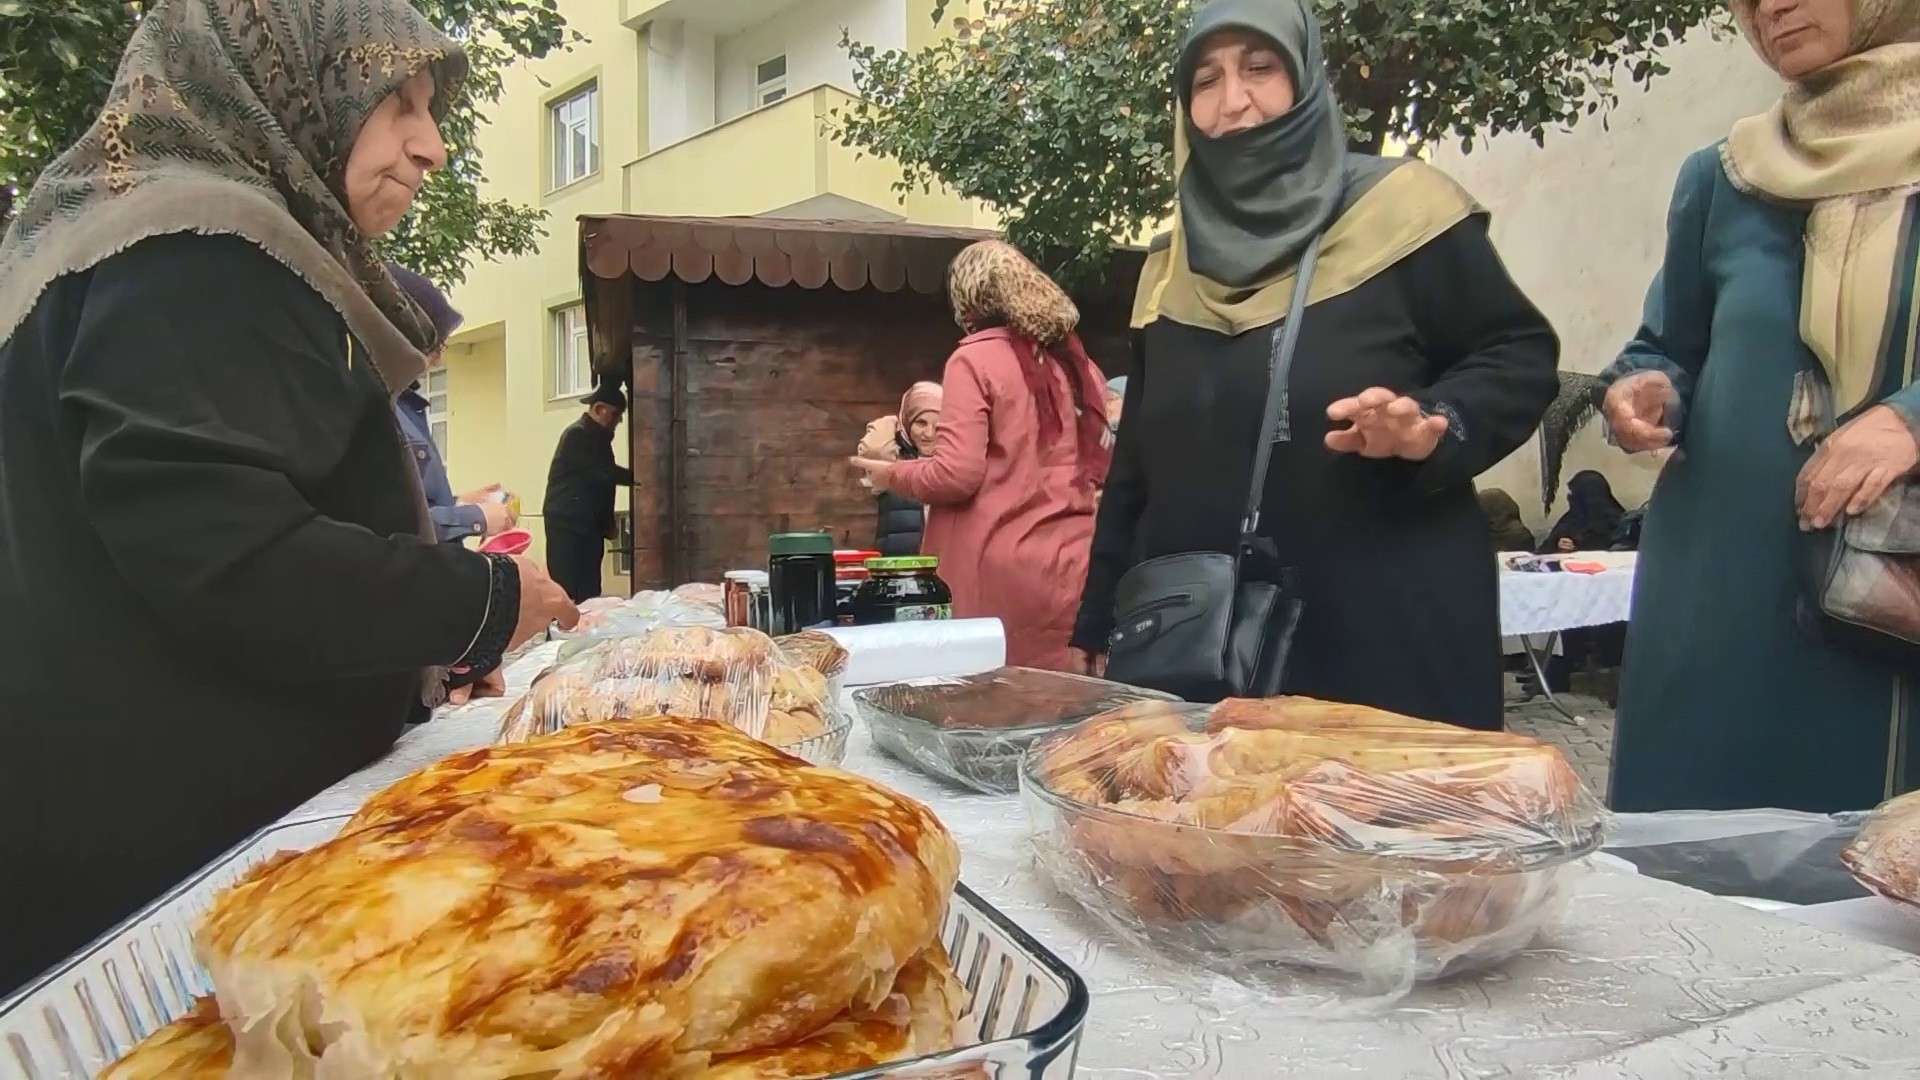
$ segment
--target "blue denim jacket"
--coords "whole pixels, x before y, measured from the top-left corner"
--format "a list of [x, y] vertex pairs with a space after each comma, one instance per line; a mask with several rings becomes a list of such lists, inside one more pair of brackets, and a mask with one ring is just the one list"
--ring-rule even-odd
[[485, 515], [479, 506], [457, 504], [440, 452], [432, 437], [429, 404], [416, 383], [400, 394], [395, 404], [395, 413], [408, 445], [407, 449], [418, 472], [438, 538], [443, 543], [454, 543], [485, 536]]

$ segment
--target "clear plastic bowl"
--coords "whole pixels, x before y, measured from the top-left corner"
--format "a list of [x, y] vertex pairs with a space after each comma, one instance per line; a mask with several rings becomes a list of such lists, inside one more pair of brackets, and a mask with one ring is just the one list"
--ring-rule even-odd
[[[251, 838], [28, 987], [0, 1003], [0, 1076], [10, 1080], [91, 1080], [146, 1036], [187, 1013], [197, 998], [212, 992], [208, 977], [193, 956], [192, 930], [219, 893], [255, 866], [283, 851], [308, 849], [336, 836], [349, 814], [277, 825]], [[1090, 999], [1085, 984], [1071, 968], [962, 884], [958, 887], [945, 915], [942, 938], [969, 998], [960, 1026], [964, 1048], [835, 1077], [831, 1080], [1071, 1080]]]
[[920, 679], [854, 691], [853, 698], [879, 749], [927, 774], [991, 794], [1010, 794], [1019, 790], [1019, 763], [1027, 748], [1039, 738], [1076, 725], [1090, 717], [1131, 702], [1178, 700], [1158, 692], [1069, 674], [1007, 666], [980, 675]]
[[[1081, 738], [1067, 753], [1090, 750], [1074, 774], [1048, 755], [1078, 735], [1079, 728], [1036, 742], [1022, 763], [1021, 788], [1038, 863], [1056, 884], [1125, 941], [1146, 951], [1292, 993], [1395, 1000], [1415, 983], [1487, 968], [1526, 948], [1563, 910], [1570, 873], [1603, 842], [1605, 812], [1568, 772], [1569, 787], [1555, 787], [1563, 812], [1542, 820], [1512, 813], [1501, 797], [1456, 798], [1414, 776], [1368, 776], [1337, 758], [1323, 771], [1289, 780], [1250, 782], [1234, 826], [1223, 828], [1148, 815], [1149, 810], [1200, 817], [1198, 807], [1171, 799], [1135, 801], [1136, 813], [1085, 797], [1086, 760], [1099, 759], [1101, 769], [1195, 775], [1217, 765], [1210, 745], [1175, 744], [1159, 757], [1138, 751], [1152, 737], [1129, 730], [1135, 720], [1169, 724], [1167, 709], [1157, 715], [1097, 718], [1108, 739]], [[1191, 732], [1208, 732], [1208, 707], [1180, 706], [1172, 719]], [[1311, 979], [1287, 968], [1320, 973]]]

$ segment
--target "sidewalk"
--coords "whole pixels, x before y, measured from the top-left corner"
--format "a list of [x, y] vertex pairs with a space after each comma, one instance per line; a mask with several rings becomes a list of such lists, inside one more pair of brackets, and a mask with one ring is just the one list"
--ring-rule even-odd
[[1597, 797], [1605, 798], [1612, 749], [1614, 714], [1600, 699], [1575, 694], [1561, 696], [1562, 703], [1586, 720], [1585, 725], [1575, 725], [1542, 700], [1535, 699], [1524, 704], [1509, 704], [1506, 718], [1509, 730], [1542, 739], [1560, 747], [1583, 781]]

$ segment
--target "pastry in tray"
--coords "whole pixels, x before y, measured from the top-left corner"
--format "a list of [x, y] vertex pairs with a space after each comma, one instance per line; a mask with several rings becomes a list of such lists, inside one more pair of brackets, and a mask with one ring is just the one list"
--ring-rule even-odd
[[661, 628], [635, 637], [609, 640], [541, 675], [502, 718], [496, 741], [515, 742], [581, 724], [658, 714], [715, 719], [758, 735], [767, 726], [767, 697], [780, 667], [770, 638], [749, 629]]
[[857, 1020], [884, 1008], [906, 964], [933, 945], [959, 869], [955, 842], [927, 808], [860, 777], [808, 764], [716, 721], [661, 718], [577, 727], [533, 741], [459, 753], [409, 776], [370, 799], [334, 841], [260, 867], [216, 901], [194, 939], [226, 1015], [242, 1033], [237, 1055], [278, 1054], [340, 1070], [325, 1076], [464, 1075], [503, 1077], [677, 1076], [731, 1055], [789, 1046], [850, 1015]]
[[1151, 921], [1222, 920], [1248, 927], [1283, 923], [1325, 946], [1343, 932], [1369, 936], [1368, 923], [1409, 930], [1420, 943], [1462, 943], [1500, 931], [1546, 897], [1532, 868], [1569, 861], [1597, 837], [1599, 811], [1557, 749], [1523, 735], [1462, 729], [1357, 706], [1295, 698], [1228, 702], [1210, 708], [1150, 702], [1123, 707], [1045, 743], [1028, 766], [1051, 812], [1057, 837], [1105, 893], [1123, 898], [1134, 914]]
[[805, 665], [830, 678], [844, 674], [850, 659], [850, 653], [832, 635], [816, 630], [808, 630], [775, 639], [775, 644], [788, 662]]
[[[843, 1013], [812, 1034], [787, 1045], [709, 1059], [707, 1064], [687, 1063], [670, 1074], [673, 1080], [808, 1080], [867, 1069], [953, 1048], [959, 1041], [958, 1023], [966, 995], [941, 947], [936, 943], [903, 966], [886, 999], [874, 1007]], [[221, 1018], [214, 998], [202, 998], [188, 1015], [161, 1029], [104, 1072], [100, 1080], [228, 1080], [236, 1049], [232, 1032]]]
[[1881, 896], [1906, 904], [1920, 906], [1920, 792], [1911, 792], [1886, 802], [1874, 811], [1851, 844], [1842, 853], [1842, 862], [1862, 885]]

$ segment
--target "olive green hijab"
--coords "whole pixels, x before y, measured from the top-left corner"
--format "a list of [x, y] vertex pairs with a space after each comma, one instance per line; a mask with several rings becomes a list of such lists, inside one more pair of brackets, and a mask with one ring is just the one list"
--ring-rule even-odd
[[434, 332], [428, 318], [395, 282], [350, 217], [341, 186], [347, 157], [368, 114], [407, 79], [429, 68], [436, 79], [435, 114], [458, 93], [467, 71], [463, 52], [404, 0], [161, 0], [147, 11], [131, 39], [102, 113], [81, 139], [46, 168], [22, 203], [0, 246], [0, 343], [11, 336], [51, 281], [87, 269], [145, 238], [186, 231], [244, 236], [299, 274], [334, 306], [371, 357], [388, 389], [396, 394], [420, 375]]
[[[1151, 248], [1136, 295], [1132, 325], [1139, 329], [1159, 318], [1233, 335], [1276, 322], [1286, 315], [1299, 259], [1313, 236], [1323, 237], [1308, 299], [1314, 303], [1356, 288], [1480, 208], [1451, 178], [1415, 159], [1387, 159], [1348, 152], [1343, 115], [1327, 78], [1317, 22], [1305, 0], [1212, 0], [1199, 10], [1185, 37], [1175, 75], [1180, 114], [1176, 119], [1174, 156], [1179, 188], [1173, 230]], [[1255, 128], [1214, 139], [1197, 130], [1186, 117], [1194, 71], [1208, 37], [1237, 28], [1270, 39], [1288, 66], [1296, 87], [1296, 103], [1287, 113]]]

